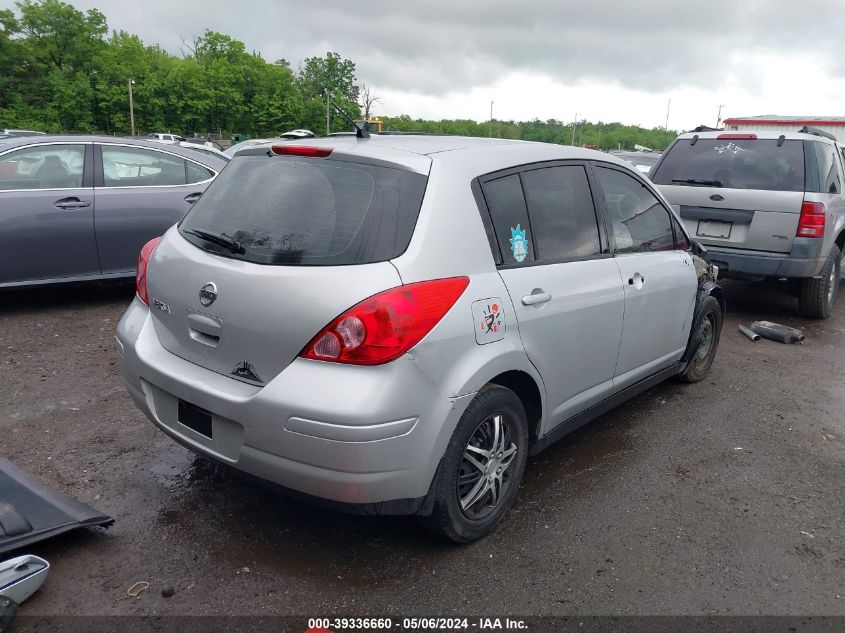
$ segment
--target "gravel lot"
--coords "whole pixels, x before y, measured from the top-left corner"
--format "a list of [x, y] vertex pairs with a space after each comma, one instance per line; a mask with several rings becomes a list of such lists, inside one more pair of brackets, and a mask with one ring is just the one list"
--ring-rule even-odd
[[[530, 461], [524, 485], [510, 514], [490, 538], [462, 548], [435, 539], [411, 519], [351, 517], [311, 507], [220, 469], [176, 445], [142, 417], [123, 390], [113, 347], [115, 325], [134, 292], [130, 286], [79, 286], [0, 293], [0, 453], [41, 480], [115, 517], [113, 528], [81, 530], [26, 549], [48, 559], [53, 567], [43, 588], [21, 608], [20, 614], [264, 614], [449, 615], [454, 613], [519, 614], [845, 614], [845, 338], [845, 299], [828, 322], [803, 321], [797, 315], [797, 301], [769, 285], [725, 284], [730, 312], [710, 379], [696, 385], [663, 384], [605, 416]], [[737, 323], [766, 319], [806, 328], [806, 344], [752, 343], [736, 331]], [[130, 599], [125, 590], [139, 579], [150, 582], [150, 590]], [[160, 595], [165, 584], [176, 589], [172, 598]]]

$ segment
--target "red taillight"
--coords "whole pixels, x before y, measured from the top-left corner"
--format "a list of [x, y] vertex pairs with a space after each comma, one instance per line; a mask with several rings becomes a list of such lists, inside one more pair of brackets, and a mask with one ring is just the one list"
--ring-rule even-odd
[[147, 286], [147, 269], [148, 263], [153, 251], [160, 241], [162, 237], [156, 237], [147, 242], [142, 248], [139, 254], [136, 271], [136, 292], [138, 296], [144, 304], [149, 305], [149, 300]]
[[798, 226], [796, 233], [796, 237], [806, 237], [817, 238], [824, 237], [825, 225], [825, 208], [823, 203], [804, 201], [801, 208], [800, 216]]
[[334, 362], [364, 365], [377, 365], [395, 360], [413, 347], [426, 336], [452, 307], [469, 284], [469, 277], [453, 277], [404, 285], [371, 296], [340, 315], [313, 338], [299, 355], [305, 358]]
[[307, 146], [285, 145], [274, 145], [270, 148], [275, 155], [288, 155], [310, 157], [321, 158], [328, 157], [332, 152], [334, 148], [330, 148]]
[[754, 134], [738, 134], [734, 133], [734, 134], [729, 133], [727, 134], [721, 134], [717, 136], [717, 139], [734, 140], [756, 140], [758, 135]]

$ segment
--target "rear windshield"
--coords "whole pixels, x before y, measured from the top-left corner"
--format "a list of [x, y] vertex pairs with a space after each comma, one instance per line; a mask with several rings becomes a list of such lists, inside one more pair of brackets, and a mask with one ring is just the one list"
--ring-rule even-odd
[[669, 149], [663, 161], [651, 175], [652, 182], [665, 185], [720, 186], [726, 188], [789, 191], [805, 191], [803, 142], [796, 140], [785, 140], [779, 148], [777, 139], [760, 140], [699, 139], [694, 145], [687, 139], [681, 139]]
[[[279, 156], [254, 155], [235, 158], [206, 191], [180, 224], [181, 234], [198, 247], [225, 256], [261, 264], [292, 265], [348, 265], [385, 261], [400, 255], [407, 247], [415, 227], [427, 180], [425, 176], [399, 169], [326, 159]], [[223, 234], [239, 242], [245, 252], [239, 254], [186, 232], [193, 230]]]

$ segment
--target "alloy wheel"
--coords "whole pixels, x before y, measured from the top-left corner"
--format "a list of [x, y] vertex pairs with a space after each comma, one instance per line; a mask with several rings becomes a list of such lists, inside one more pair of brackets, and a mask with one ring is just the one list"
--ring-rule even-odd
[[510, 467], [517, 453], [517, 448], [511, 427], [502, 414], [494, 414], [482, 421], [470, 436], [466, 446], [458, 469], [457, 490], [459, 504], [464, 515], [473, 520], [483, 519], [491, 514], [496, 508], [511, 484], [511, 476]]

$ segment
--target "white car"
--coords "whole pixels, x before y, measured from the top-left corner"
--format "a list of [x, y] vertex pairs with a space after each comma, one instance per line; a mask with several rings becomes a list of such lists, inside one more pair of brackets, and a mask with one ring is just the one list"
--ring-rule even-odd
[[155, 140], [171, 142], [179, 142], [184, 141], [184, 138], [178, 135], [170, 133], [151, 133], [147, 135], [147, 138], [151, 140]]

